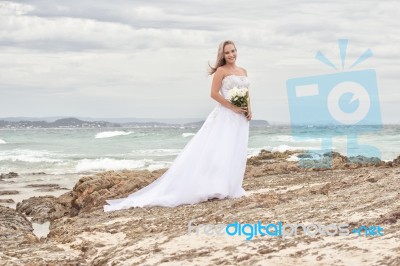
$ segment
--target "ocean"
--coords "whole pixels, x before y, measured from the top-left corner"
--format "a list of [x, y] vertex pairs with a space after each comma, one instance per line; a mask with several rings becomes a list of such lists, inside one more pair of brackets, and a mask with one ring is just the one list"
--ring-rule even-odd
[[[152, 127], [82, 129], [78, 128], [36, 129], [0, 129], [0, 173], [16, 172], [20, 174], [28, 174], [42, 172], [51, 175], [78, 174], [89, 174], [100, 171], [126, 169], [145, 169], [152, 170], [169, 167], [174, 159], [199, 129], [199, 125], [187, 127], [181, 126], [150, 126]], [[346, 137], [344, 133], [349, 133], [352, 128], [351, 126], [342, 133], [337, 126], [322, 126], [318, 128], [308, 126], [296, 131], [296, 136], [292, 135], [292, 129], [288, 126], [250, 127], [248, 156], [256, 155], [262, 149], [273, 151], [282, 151], [299, 149], [313, 151], [318, 151], [321, 147], [321, 135], [334, 134], [335, 136], [332, 141], [333, 149], [346, 155]], [[382, 160], [392, 160], [400, 154], [400, 125], [388, 125], [378, 130], [362, 130], [369, 133], [358, 136], [358, 143], [374, 146], [380, 150]], [[297, 138], [299, 132], [306, 138]], [[316, 136], [313, 132], [317, 132], [320, 136]], [[332, 131], [337, 131], [337, 137]]]
[[[11, 196], [3, 194], [0, 198], [12, 198], [17, 202], [30, 196], [49, 195], [60, 195], [66, 191], [58, 190], [45, 192], [39, 189], [32, 189], [28, 184], [56, 184], [66, 189], [71, 189], [81, 176], [88, 175], [108, 170], [132, 169], [143, 169], [154, 170], [162, 168], [168, 168], [179, 153], [200, 128], [199, 126], [170, 126], [131, 127], [127, 128], [67, 128], [45, 129], [0, 129], [0, 173], [17, 172], [19, 176], [8, 181], [4, 179], [0, 184], [1, 190], [19, 190], [18, 194]], [[380, 152], [381, 159], [386, 161], [395, 159], [400, 153], [400, 125], [387, 125], [382, 128], [367, 126], [360, 127], [308, 126], [293, 128], [286, 126], [266, 126], [250, 127], [248, 150], [248, 157], [258, 154], [261, 149], [273, 151], [280, 151], [301, 149], [309, 151], [316, 155], [324, 151], [319, 151], [321, 147], [321, 136], [333, 135], [332, 144], [334, 150], [346, 155], [347, 134], [358, 134], [358, 143], [376, 147]], [[298, 160], [295, 156], [289, 160]], [[7, 206], [15, 206], [15, 203]]]

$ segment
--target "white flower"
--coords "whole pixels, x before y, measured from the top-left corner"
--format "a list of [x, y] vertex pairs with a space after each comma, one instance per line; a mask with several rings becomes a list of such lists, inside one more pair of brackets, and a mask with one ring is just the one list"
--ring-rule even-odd
[[242, 97], [246, 96], [246, 95], [248, 91], [248, 89], [246, 88], [242, 88], [241, 91], [241, 95]]
[[239, 89], [239, 88], [235, 86], [235, 87], [232, 88], [229, 92], [229, 98], [232, 99], [237, 100], [240, 96], [240, 98], [242, 97], [246, 97], [246, 95], [248, 91], [248, 89], [247, 88], [243, 88]]
[[229, 98], [232, 98], [238, 96], [238, 90], [239, 90], [236, 86], [232, 88], [229, 92]]

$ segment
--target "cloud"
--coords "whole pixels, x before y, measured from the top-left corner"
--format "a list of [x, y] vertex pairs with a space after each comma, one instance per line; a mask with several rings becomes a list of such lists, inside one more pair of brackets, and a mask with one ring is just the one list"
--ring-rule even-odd
[[34, 10], [35, 9], [32, 5], [13, 3], [15, 2], [2, 1], [4, 2], [0, 2], [0, 14], [3, 15], [22, 15], [30, 12]]
[[[214, 103], [209, 97], [210, 78], [206, 76], [207, 62], [214, 63], [218, 44], [225, 39], [234, 39], [238, 48], [238, 64], [247, 68], [252, 83], [253, 107], [257, 118], [277, 120], [288, 120], [285, 80], [292, 77], [331, 73], [329, 69], [313, 58], [319, 49], [337, 64], [341, 63], [336, 39], [349, 38], [348, 62], [353, 62], [367, 47], [372, 49], [374, 56], [356, 69], [376, 68], [383, 94], [381, 99], [390, 99], [390, 95], [395, 95], [396, 86], [399, 82], [400, 58], [398, 51], [400, 44], [400, 10], [396, 1], [367, 0], [362, 2], [309, 0], [265, 1], [260, 0], [249, 2], [216, 0], [211, 4], [204, 1], [150, 1], [140, 0], [94, 1], [26, 0], [26, 1], [0, 1], [0, 80], [1, 104], [16, 103], [1, 111], [0, 116], [16, 114], [53, 115], [63, 114], [84, 116], [102, 112], [102, 116], [108, 116], [102, 105], [107, 102], [115, 108], [113, 115], [126, 116], [154, 116], [177, 117], [182, 116], [203, 117]], [[34, 112], [26, 107], [25, 97], [34, 97], [37, 101]], [[54, 102], [51, 110], [45, 107], [48, 101]], [[139, 98], [143, 99], [132, 108], [132, 102]], [[67, 108], [74, 102], [76, 106], [72, 111]], [[164, 106], [162, 113], [153, 106]], [[167, 108], [166, 99], [175, 108]], [[68, 104], [59, 103], [62, 96]], [[183, 108], [191, 109], [182, 112]]]

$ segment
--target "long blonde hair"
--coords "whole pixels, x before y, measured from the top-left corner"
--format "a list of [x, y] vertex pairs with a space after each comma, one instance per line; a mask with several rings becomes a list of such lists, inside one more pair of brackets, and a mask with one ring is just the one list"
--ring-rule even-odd
[[231, 44], [235, 47], [235, 50], [237, 50], [235, 45], [233, 41], [229, 40], [228, 40], [221, 42], [219, 46], [216, 62], [214, 66], [211, 66], [208, 62], [208, 64], [210, 68], [208, 72], [210, 76], [216, 72], [217, 68], [226, 64], [226, 61], [224, 57], [224, 49], [226, 45]]

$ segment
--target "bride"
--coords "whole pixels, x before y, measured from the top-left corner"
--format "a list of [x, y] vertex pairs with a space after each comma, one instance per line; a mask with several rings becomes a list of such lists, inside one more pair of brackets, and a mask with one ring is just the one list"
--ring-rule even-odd
[[211, 97], [218, 102], [216, 106], [209, 115], [202, 126], [196, 134], [187, 144], [166, 172], [154, 182], [125, 198], [120, 199], [106, 200], [109, 205], [104, 205], [104, 212], [126, 209], [133, 207], [143, 207], [158, 206], [173, 207], [184, 204], [194, 204], [214, 198], [236, 198], [246, 195], [242, 185], [247, 159], [247, 149], [249, 129], [249, 121], [253, 118], [249, 99], [247, 108], [234, 106], [229, 100], [229, 90], [235, 87], [241, 88], [250, 86], [246, 70], [236, 65], [237, 51], [233, 42], [228, 40], [221, 43], [219, 47], [215, 66], [210, 66], [210, 75], [214, 74], [211, 89]]

